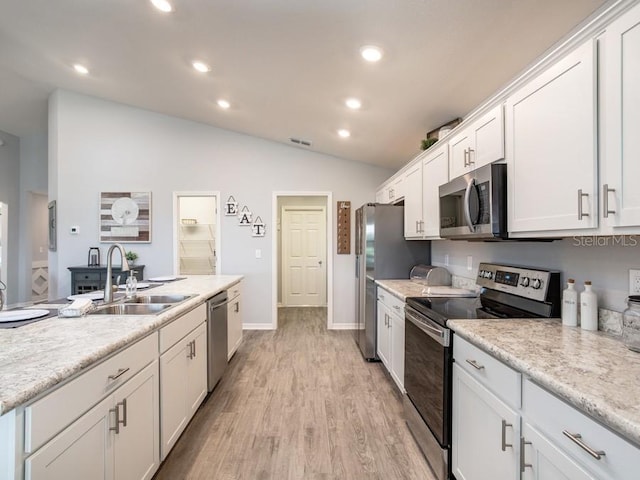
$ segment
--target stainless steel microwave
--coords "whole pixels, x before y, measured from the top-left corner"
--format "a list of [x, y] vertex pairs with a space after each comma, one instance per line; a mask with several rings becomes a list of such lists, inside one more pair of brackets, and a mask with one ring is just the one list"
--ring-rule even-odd
[[441, 238], [460, 239], [507, 239], [507, 194], [506, 164], [491, 164], [454, 179], [439, 187], [440, 205], [440, 234]]

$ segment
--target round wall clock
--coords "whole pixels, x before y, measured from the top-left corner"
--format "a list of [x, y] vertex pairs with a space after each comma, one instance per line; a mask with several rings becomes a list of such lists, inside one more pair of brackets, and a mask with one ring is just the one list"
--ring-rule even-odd
[[127, 225], [133, 223], [138, 218], [139, 208], [137, 204], [129, 197], [121, 197], [114, 202], [111, 208], [111, 214], [115, 222], [123, 225]]

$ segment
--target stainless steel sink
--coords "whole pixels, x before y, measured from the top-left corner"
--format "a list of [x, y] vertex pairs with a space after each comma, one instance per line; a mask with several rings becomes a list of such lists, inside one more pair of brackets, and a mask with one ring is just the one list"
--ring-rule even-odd
[[172, 295], [139, 295], [136, 297], [125, 301], [124, 304], [174, 304], [179, 303], [188, 299], [192, 297], [192, 295], [186, 295], [174, 294]]
[[123, 303], [119, 304], [114, 304], [101, 307], [92, 312], [92, 314], [103, 315], [154, 315], [174, 306], [174, 304], [160, 303]]

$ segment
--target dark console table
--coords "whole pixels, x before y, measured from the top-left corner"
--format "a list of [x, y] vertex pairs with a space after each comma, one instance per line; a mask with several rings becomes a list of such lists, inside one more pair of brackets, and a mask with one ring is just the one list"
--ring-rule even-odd
[[[68, 267], [71, 273], [71, 288], [72, 294], [80, 294], [102, 289], [104, 289], [107, 276], [107, 267], [102, 265], [100, 266], [82, 266]], [[122, 272], [120, 266], [112, 268], [112, 279], [113, 285], [117, 285], [117, 277], [120, 276], [120, 284], [124, 284], [130, 272]], [[135, 271], [136, 278], [140, 281], [143, 279], [143, 273], [145, 265], [136, 265], [130, 268]]]

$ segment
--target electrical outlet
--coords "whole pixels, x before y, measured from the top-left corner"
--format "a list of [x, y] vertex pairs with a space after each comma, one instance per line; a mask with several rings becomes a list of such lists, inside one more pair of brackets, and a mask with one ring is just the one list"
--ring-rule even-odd
[[640, 270], [636, 269], [629, 269], [629, 295], [640, 295]]

